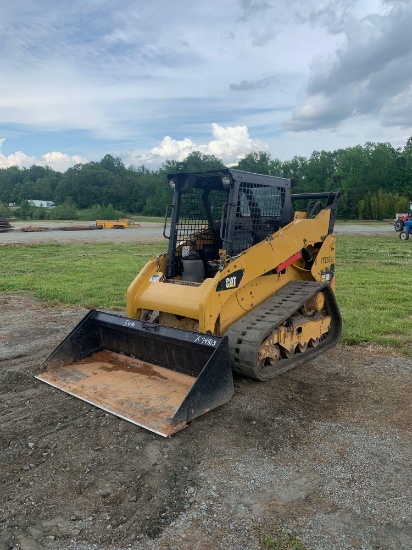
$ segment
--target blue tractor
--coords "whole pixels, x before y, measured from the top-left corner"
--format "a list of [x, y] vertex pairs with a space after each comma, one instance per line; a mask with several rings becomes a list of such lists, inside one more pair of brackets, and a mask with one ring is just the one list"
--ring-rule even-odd
[[403, 230], [399, 233], [399, 238], [402, 240], [408, 240], [410, 235], [412, 234], [412, 218], [408, 219], [409, 220], [404, 221], [404, 226]]

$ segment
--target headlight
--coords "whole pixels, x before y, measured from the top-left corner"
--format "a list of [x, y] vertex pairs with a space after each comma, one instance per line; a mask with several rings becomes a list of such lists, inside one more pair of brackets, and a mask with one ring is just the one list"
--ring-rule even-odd
[[229, 187], [231, 184], [231, 177], [229, 176], [222, 176], [221, 180], [224, 188]]

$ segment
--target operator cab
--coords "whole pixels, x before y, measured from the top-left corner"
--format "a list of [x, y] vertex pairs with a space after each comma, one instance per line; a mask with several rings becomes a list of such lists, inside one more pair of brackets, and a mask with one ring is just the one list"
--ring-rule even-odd
[[178, 277], [182, 280], [202, 282], [204, 278], [214, 276], [219, 267], [222, 250], [227, 259], [235, 256], [268, 237], [293, 219], [293, 210], [291, 204], [291, 194], [292, 180], [270, 176], [266, 176], [235, 170], [227, 169], [197, 173], [168, 174], [169, 186], [174, 189], [173, 204], [167, 208], [171, 210], [170, 233], [166, 235], [169, 239], [167, 278]]
[[[339, 193], [298, 194], [290, 194], [295, 180], [230, 169], [203, 172], [168, 174], [169, 186], [174, 189], [173, 203], [167, 207], [164, 230], [164, 236], [169, 239], [166, 278], [195, 283], [201, 283], [205, 278], [214, 277], [217, 271], [221, 269], [225, 261], [232, 259], [251, 247], [269, 237], [294, 219], [292, 199], [302, 203], [309, 200], [307, 208], [307, 218], [313, 218], [324, 208], [332, 208], [329, 232], [332, 234]], [[165, 229], [170, 215], [170, 225], [168, 233]], [[321, 204], [320, 199], [326, 199], [326, 205]]]

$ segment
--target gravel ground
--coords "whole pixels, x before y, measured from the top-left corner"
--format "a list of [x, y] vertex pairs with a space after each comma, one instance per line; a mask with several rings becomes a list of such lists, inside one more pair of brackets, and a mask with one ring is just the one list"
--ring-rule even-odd
[[[76, 243], [121, 242], [148, 242], [165, 241], [163, 234], [163, 224], [147, 222], [141, 222], [139, 226], [134, 226], [124, 229], [110, 229], [69, 231], [61, 230], [62, 227], [68, 227], [93, 226], [95, 222], [67, 222], [61, 223], [44, 221], [42, 222], [13, 222], [14, 230], [4, 233], [0, 233], [0, 245], [59, 243], [63, 244]], [[20, 229], [27, 227], [42, 228], [46, 231], [27, 232]]]
[[230, 402], [196, 420], [170, 439], [162, 438], [86, 404], [34, 379], [36, 368], [86, 312], [82, 309], [49, 307], [28, 297], [1, 295], [0, 304], [3, 321], [0, 328], [0, 412], [2, 420], [0, 439], [0, 549], [135, 549], [252, 549], [276, 548], [273, 541], [284, 542], [299, 534], [302, 546], [286, 546], [278, 548], [397, 550], [412, 548], [411, 360], [374, 346], [345, 347], [340, 345], [320, 358], [265, 384], [235, 376], [235, 394]]
[[[96, 230], [64, 231], [60, 228], [66, 226], [93, 226], [94, 222], [67, 222], [63, 223], [44, 221], [42, 222], [13, 222], [14, 230], [4, 233], [0, 233], [0, 245], [23, 244], [62, 243], [89, 243], [110, 241], [115, 242], [164, 242], [162, 223], [146, 222], [140, 222], [140, 227], [132, 227], [120, 230], [112, 229]], [[350, 235], [386, 236], [398, 239], [398, 234], [394, 230], [392, 223], [375, 223], [353, 224], [340, 223], [335, 226], [335, 235]], [[22, 232], [21, 228], [34, 227], [45, 227], [47, 231], [37, 232]]]
[[[0, 416], [0, 549], [49, 550], [195, 549], [254, 550], [270, 548], [328, 550], [411, 550], [412, 530], [411, 359], [375, 346], [337, 347], [318, 359], [265, 384], [235, 376], [235, 395], [229, 403], [196, 420], [170, 439], [161, 438], [35, 380], [34, 375], [39, 365], [87, 311], [76, 308], [49, 307], [26, 296], [0, 295]], [[97, 240], [163, 240], [161, 224], [143, 224], [139, 229], [28, 233], [17, 231], [0, 234], [0, 245], [51, 242], [93, 242]], [[353, 230], [376, 234], [397, 237], [392, 226], [364, 224]], [[338, 225], [335, 232], [351, 234], [350, 225]]]

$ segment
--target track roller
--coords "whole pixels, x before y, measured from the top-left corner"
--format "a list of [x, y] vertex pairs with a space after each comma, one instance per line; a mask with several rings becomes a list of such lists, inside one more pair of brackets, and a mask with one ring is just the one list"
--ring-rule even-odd
[[232, 325], [225, 334], [229, 337], [229, 344], [234, 371], [259, 380], [267, 380], [300, 364], [320, 354], [337, 343], [340, 337], [342, 321], [332, 289], [328, 284], [309, 281], [295, 281], [288, 284], [275, 295]]

